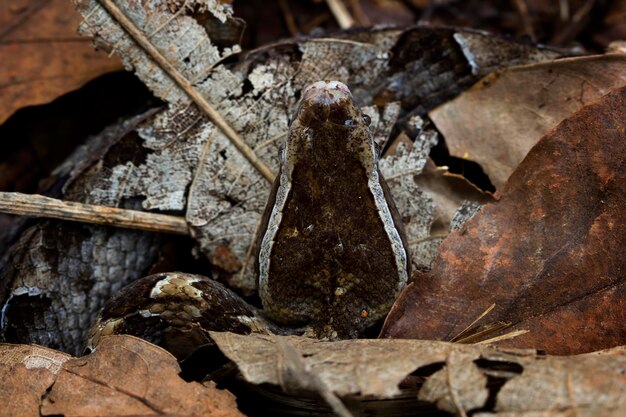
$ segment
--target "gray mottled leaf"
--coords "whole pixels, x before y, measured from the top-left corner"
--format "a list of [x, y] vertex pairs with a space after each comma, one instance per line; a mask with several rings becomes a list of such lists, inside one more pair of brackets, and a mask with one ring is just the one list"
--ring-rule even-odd
[[[228, 55], [239, 51], [239, 45], [234, 45], [221, 49], [212, 43], [206, 30], [194, 15], [208, 12], [224, 23], [231, 18], [232, 10], [229, 6], [214, 0], [195, 0], [185, 1], [182, 5], [174, 7], [174, 3], [158, 0], [148, 1], [119, 1], [115, 3], [120, 9], [176, 69], [202, 93], [206, 93], [203, 82], [214, 65]], [[79, 29], [81, 34], [93, 37], [97, 45], [120, 56], [127, 70], [133, 71], [156, 96], [171, 103], [190, 103], [190, 98], [173, 81], [130, 36], [97, 0], [74, 0], [76, 7], [85, 19]]]

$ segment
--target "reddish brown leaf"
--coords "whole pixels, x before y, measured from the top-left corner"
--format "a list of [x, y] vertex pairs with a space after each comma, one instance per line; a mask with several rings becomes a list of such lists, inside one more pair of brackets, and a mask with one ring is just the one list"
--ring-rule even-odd
[[112, 59], [102, 52], [96, 52], [88, 40], [79, 36], [75, 31], [82, 19], [74, 10], [70, 1], [64, 0], [13, 0], [0, 3], [0, 54], [2, 61], [0, 68], [0, 124], [19, 108], [48, 102], [65, 93], [78, 88], [88, 81], [105, 73], [121, 69], [120, 61], [116, 58]]
[[99, 344], [96, 352], [86, 357], [71, 359], [64, 363], [54, 384], [43, 402], [41, 409], [41, 415], [88, 416], [103, 416], [160, 415], [166, 414], [190, 416], [242, 416], [237, 409], [234, 396], [227, 391], [219, 390], [212, 384], [207, 386], [194, 382], [187, 383], [179, 376], [180, 368], [175, 358], [164, 350], [140, 339], [129, 336], [109, 336]]
[[71, 358], [71, 356], [54, 350], [34, 345], [21, 345], [1, 344], [0, 349], [0, 413], [4, 416], [39, 416], [39, 408], [42, 397], [53, 383], [64, 362]]
[[626, 209], [626, 88], [620, 88], [576, 113], [539, 141], [502, 188], [500, 202], [486, 206], [460, 230], [453, 233], [443, 243], [430, 275], [418, 277], [405, 289], [388, 317], [382, 337], [452, 339], [494, 302], [497, 306], [487, 319], [513, 322], [513, 329], [529, 329], [530, 333], [505, 342], [506, 346], [541, 348], [552, 354], [566, 354], [591, 351], [621, 344], [626, 340]]
[[565, 59], [511, 68], [489, 75], [455, 99], [430, 112], [431, 118], [441, 132], [452, 155], [479, 162], [497, 189], [501, 186], [534, 145], [545, 133], [571, 114], [615, 88], [626, 85], [626, 54], [611, 54], [607, 55]]

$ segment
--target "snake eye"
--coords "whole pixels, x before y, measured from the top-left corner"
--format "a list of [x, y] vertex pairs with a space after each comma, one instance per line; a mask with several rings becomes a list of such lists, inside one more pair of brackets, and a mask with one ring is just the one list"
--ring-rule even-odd
[[363, 116], [363, 120], [366, 125], [369, 126], [371, 123], [371, 117], [365, 114]]

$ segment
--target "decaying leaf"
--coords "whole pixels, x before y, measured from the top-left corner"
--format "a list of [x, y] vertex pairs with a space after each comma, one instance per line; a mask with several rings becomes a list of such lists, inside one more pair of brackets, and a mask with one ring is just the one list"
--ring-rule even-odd
[[626, 87], [612, 92], [566, 119], [539, 141], [503, 186], [497, 203], [487, 205], [461, 228], [450, 235], [442, 244], [431, 273], [417, 276], [403, 292], [388, 317], [383, 332], [383, 337], [420, 338], [451, 340], [493, 303], [497, 305], [487, 319], [513, 323], [512, 329], [529, 329], [528, 334], [503, 342], [505, 346], [538, 348], [554, 354], [568, 354], [592, 351], [622, 344], [626, 338], [626, 282], [624, 278], [626, 237], [626, 119]]
[[[232, 8], [213, 0], [193, 0], [178, 4], [162, 2], [145, 3], [132, 1], [116, 2], [115, 4], [139, 29], [164, 56], [167, 61], [172, 65], [204, 95], [208, 95], [202, 83], [217, 63], [227, 56], [241, 51], [237, 44], [221, 49], [212, 42], [202, 23], [210, 24], [214, 22], [210, 17], [201, 22], [197, 17], [203, 14], [219, 20], [225, 26], [228, 20], [232, 20]], [[127, 69], [134, 71], [137, 75], [156, 96], [171, 103], [189, 104], [192, 100], [150, 57], [147, 52], [140, 48], [115, 18], [111, 16], [102, 3], [95, 0], [74, 0], [77, 10], [86, 18], [78, 30], [84, 35], [94, 37], [98, 45], [119, 55]], [[171, 39], [177, 37], [185, 37], [185, 42], [172, 43]]]
[[598, 56], [578, 57], [504, 69], [489, 75], [456, 98], [431, 111], [429, 115], [444, 137], [451, 155], [479, 162], [497, 189], [501, 186], [530, 150], [545, 133], [571, 114], [614, 89], [626, 85], [626, 54], [608, 54]]
[[243, 416], [237, 409], [234, 395], [226, 391], [218, 389], [211, 383], [205, 385], [195, 382], [186, 382], [179, 376], [180, 368], [175, 358], [164, 350], [140, 339], [129, 336], [110, 336], [103, 339], [96, 352], [88, 356], [70, 359], [63, 363], [56, 380], [43, 400], [41, 406], [41, 415], [88, 416], [108, 416], [161, 415], [166, 414], [192, 416]]
[[1, 414], [5, 416], [33, 416], [37, 415], [94, 416], [168, 415], [203, 416], [241, 416], [237, 409], [234, 396], [227, 391], [217, 389], [213, 383], [202, 384], [184, 381], [179, 375], [181, 370], [175, 358], [160, 348], [142, 340], [129, 336], [112, 336], [104, 339], [94, 354], [80, 358], [73, 358], [69, 355], [48, 348], [32, 345], [0, 344], [0, 401], [2, 405]]
[[112, 59], [101, 53], [97, 53], [88, 43], [76, 35], [76, 27], [80, 22], [80, 17], [73, 11], [70, 3], [65, 0], [38, 1], [34, 0], [20, 0], [0, 3], [0, 54], [2, 61], [0, 68], [0, 79], [2, 83], [0, 101], [0, 124], [17, 110], [23, 107], [49, 102], [61, 95], [78, 88], [92, 79], [105, 73], [122, 69], [118, 59]]
[[63, 365], [71, 356], [48, 348], [32, 345], [20, 345], [0, 344], [0, 404], [2, 404], [2, 414], [6, 416], [30, 416], [39, 415], [39, 410], [41, 399], [45, 394], [48, 388], [53, 384]]
[[297, 381], [297, 373], [282, 374], [291, 368], [284, 363], [290, 359], [281, 346], [287, 345], [300, 355], [299, 359], [309, 374], [314, 374], [327, 389], [344, 398], [378, 399], [393, 398], [401, 393], [398, 386], [408, 376], [413, 374], [421, 378], [415, 386], [417, 399], [435, 404], [438, 409], [459, 415], [480, 410], [485, 415], [546, 415], [555, 410], [562, 412], [582, 412], [589, 416], [600, 416], [626, 408], [626, 356], [620, 353], [613, 355], [599, 353], [567, 357], [555, 357], [539, 355], [533, 350], [506, 351], [490, 347], [421, 340], [352, 340], [336, 342], [323, 342], [295, 336], [248, 336], [212, 332], [211, 336], [225, 355], [235, 363], [248, 383], [279, 385], [288, 377], [290, 388], [312, 389], [309, 379]]

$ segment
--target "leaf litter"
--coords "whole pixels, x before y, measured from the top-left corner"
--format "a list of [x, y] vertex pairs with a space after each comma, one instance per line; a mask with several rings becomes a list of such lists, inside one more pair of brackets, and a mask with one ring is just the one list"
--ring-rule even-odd
[[[267, 164], [275, 171], [277, 151], [299, 91], [310, 82], [323, 78], [338, 78], [350, 85], [362, 105], [384, 104], [379, 118], [384, 121], [377, 138], [380, 144], [388, 141], [394, 118], [405, 113], [422, 114], [456, 93], [450, 91], [430, 101], [420, 99], [450, 82], [462, 88], [499, 66], [528, 63], [554, 58], [557, 54], [511, 45], [510, 55], [479, 53], [481, 46], [489, 51], [499, 40], [475, 33], [417, 28], [405, 30], [376, 30], [333, 38], [303, 39], [276, 46], [273, 51], [259, 51], [233, 66], [223, 64], [224, 59], [239, 52], [235, 44], [221, 48], [211, 44], [209, 33], [193, 18], [196, 11], [210, 11], [218, 19], [228, 21], [231, 16], [228, 6], [211, 1], [184, 2], [188, 7], [164, 7], [161, 1], [147, 3], [120, 2], [120, 6], [167, 57], [218, 110]], [[110, 182], [86, 197], [102, 201], [118, 201], [142, 196], [144, 210], [185, 211], [202, 253], [209, 254], [226, 247], [247, 266], [248, 243], [269, 188], [264, 178], [249, 165], [220, 131], [191, 103], [189, 99], [137, 45], [92, 1], [75, 1], [87, 20], [82, 31], [92, 34], [98, 46], [120, 54], [128, 69], [133, 70], [156, 94], [167, 102], [168, 106], [136, 130], [148, 151], [146, 160], [140, 163], [127, 161], [113, 168]], [[427, 379], [419, 393], [421, 399], [436, 403], [440, 409], [462, 414], [467, 410], [478, 411], [494, 398], [486, 388], [490, 376], [482, 369], [493, 366], [493, 362], [518, 363], [525, 354], [491, 350], [485, 357], [471, 356], [487, 348], [445, 344], [437, 342], [370, 340], [341, 342], [360, 346], [344, 350], [360, 358], [363, 342], [421, 345], [412, 355], [392, 354], [379, 361], [366, 361], [373, 366], [383, 366], [391, 359], [424, 358], [424, 351], [435, 350], [432, 362], [423, 365], [446, 364]], [[405, 218], [419, 223], [408, 238], [417, 241], [427, 238], [437, 217], [432, 199], [426, 196], [417, 211], [408, 197], [421, 193], [411, 178], [423, 169], [435, 133], [424, 131], [409, 140], [417, 140], [412, 148], [399, 149], [389, 160], [387, 174], [401, 191], [392, 191]], [[426, 59], [406, 53], [424, 40], [438, 37], [464, 59], [466, 73], [437, 73]], [[494, 412], [521, 413], [527, 411], [551, 413], [553, 409], [581, 411], [581, 405], [571, 401], [571, 385], [553, 384], [549, 392], [556, 403], [542, 403], [538, 409], [529, 410], [509, 400], [498, 395]], [[619, 389], [600, 399], [593, 384], [584, 411], [590, 415], [613, 412], [624, 406]], [[602, 375], [619, 387], [621, 357], [610, 366], [581, 356], [563, 359], [583, 358], [581, 368]], [[245, 268], [242, 275], [225, 277], [244, 291], [252, 291], [254, 284]], [[359, 388], [357, 393], [389, 392], [414, 368], [397, 372], [394, 384], [374, 389]], [[533, 362], [550, 374], [558, 367], [558, 358], [547, 357]], [[439, 242], [435, 241], [420, 265], [430, 265]], [[559, 381], [578, 375], [567, 363]], [[432, 83], [416, 86], [422, 77], [415, 77], [414, 73], [431, 75]], [[519, 374], [514, 371], [490, 370], [496, 376]], [[285, 342], [294, 345], [319, 342], [295, 339]], [[512, 386], [517, 396], [515, 377], [506, 380], [504, 387]], [[444, 222], [460, 217], [447, 209]], [[346, 361], [352, 366], [360, 361], [351, 356]], [[525, 362], [523, 376], [533, 365]], [[117, 338], [111, 345], [128, 343]], [[253, 344], [249, 336], [241, 345]], [[535, 395], [533, 389], [521, 398]], [[172, 181], [159, 184], [164, 176]], [[306, 362], [310, 353], [301, 353]], [[412, 101], [411, 96], [418, 98], [419, 105]], [[330, 392], [345, 392], [332, 387]], [[63, 399], [64, 392], [54, 393]], [[333, 350], [332, 343], [323, 348]], [[492, 415], [484, 409], [482, 415]]]
[[626, 86], [613, 91], [567, 118], [536, 144], [496, 195], [497, 202], [484, 206], [481, 211], [442, 242], [431, 273], [418, 275], [404, 290], [387, 318], [383, 337], [419, 338], [449, 340], [490, 305], [496, 305], [488, 320], [512, 323], [511, 330], [530, 330], [526, 335], [502, 342], [501, 346], [538, 348], [552, 354], [575, 354], [617, 346], [626, 341], [626, 288], [623, 272], [626, 267], [622, 253], [626, 243], [624, 206], [626, 195], [626, 140]]

